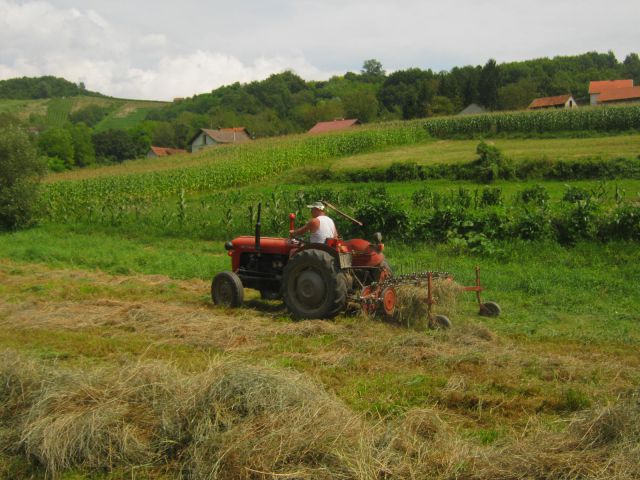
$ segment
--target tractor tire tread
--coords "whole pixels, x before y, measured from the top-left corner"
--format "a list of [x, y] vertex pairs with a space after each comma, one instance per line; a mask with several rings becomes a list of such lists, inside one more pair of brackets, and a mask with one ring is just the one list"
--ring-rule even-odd
[[[345, 309], [347, 296], [347, 288], [345, 276], [340, 270], [334, 257], [327, 252], [317, 249], [308, 249], [299, 253], [289, 260], [283, 271], [282, 296], [287, 307], [296, 319], [302, 319], [333, 318]], [[308, 266], [314, 268], [319, 272], [325, 282], [327, 290], [326, 298], [318, 308], [306, 308], [296, 297], [294, 285], [296, 273]]]

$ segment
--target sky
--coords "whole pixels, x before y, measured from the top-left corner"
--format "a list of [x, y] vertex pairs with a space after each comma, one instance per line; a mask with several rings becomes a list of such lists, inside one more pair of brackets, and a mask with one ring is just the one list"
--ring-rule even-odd
[[375, 57], [388, 72], [414, 67], [439, 71], [466, 65], [483, 65], [490, 57], [500, 62], [613, 50], [620, 61], [629, 53], [640, 52], [640, 0], [490, 0], [263, 0], [223, 1], [213, 0], [153, 0], [0, 0], [0, 80], [24, 76], [54, 75], [85, 84], [87, 89], [116, 97], [165, 100], [207, 92], [228, 83], [257, 81], [290, 68], [306, 80], [324, 80], [348, 71], [359, 72], [364, 61]]

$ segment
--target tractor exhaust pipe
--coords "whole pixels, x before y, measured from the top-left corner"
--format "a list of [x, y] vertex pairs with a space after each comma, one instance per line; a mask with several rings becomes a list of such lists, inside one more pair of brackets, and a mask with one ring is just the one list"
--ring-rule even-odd
[[257, 215], [257, 219], [255, 227], [255, 248], [258, 253], [260, 251], [261, 229], [261, 202], [259, 202], [258, 206]]

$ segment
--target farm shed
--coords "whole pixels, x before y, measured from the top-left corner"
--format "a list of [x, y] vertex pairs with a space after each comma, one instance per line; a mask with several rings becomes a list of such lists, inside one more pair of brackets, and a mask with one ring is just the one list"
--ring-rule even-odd
[[194, 153], [204, 147], [213, 146], [221, 144], [229, 144], [246, 142], [251, 140], [251, 137], [245, 127], [235, 127], [216, 130], [206, 129], [202, 129], [190, 140], [191, 152]]
[[465, 108], [456, 115], [468, 115], [486, 113], [486, 109], [483, 107], [475, 103], [471, 103]]
[[543, 97], [534, 99], [528, 107], [528, 109], [534, 110], [538, 109], [559, 108], [575, 108], [578, 106], [571, 94], [559, 95], [561, 96]]
[[187, 151], [183, 149], [167, 148], [163, 147], [151, 146], [149, 151], [147, 154], [147, 158], [155, 158], [188, 153]]
[[634, 103], [640, 102], [640, 86], [634, 86], [636, 87], [614, 89], [602, 92], [599, 97], [598, 102], [602, 104]]
[[355, 126], [360, 124], [359, 119], [336, 119], [332, 121], [319, 122], [306, 133], [312, 134], [316, 134], [342, 130], [348, 129]]
[[591, 81], [589, 85], [590, 105], [596, 105], [599, 103], [599, 99], [600, 95], [606, 91], [621, 89], [633, 88], [633, 80], [607, 80], [603, 81]]

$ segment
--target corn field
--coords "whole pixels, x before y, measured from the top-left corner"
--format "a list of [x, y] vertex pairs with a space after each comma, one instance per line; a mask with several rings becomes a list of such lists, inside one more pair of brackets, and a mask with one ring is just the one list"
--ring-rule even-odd
[[630, 106], [588, 107], [573, 109], [558, 109], [534, 111], [491, 113], [476, 115], [444, 117], [430, 119], [425, 122], [425, 127], [431, 136], [438, 137], [447, 137], [459, 135], [469, 136], [505, 133], [552, 133], [570, 131], [621, 131], [635, 129], [640, 129], [640, 105], [628, 105]]
[[210, 192], [239, 186], [269, 178], [297, 167], [311, 165], [326, 159], [342, 157], [382, 149], [386, 147], [417, 143], [427, 138], [427, 133], [421, 124], [415, 122], [407, 125], [390, 124], [358, 129], [350, 132], [320, 136], [302, 136], [261, 141], [253, 143], [213, 148], [205, 152], [208, 161], [203, 165], [86, 180], [62, 181], [49, 185], [44, 192], [44, 202], [47, 208], [47, 215], [52, 219], [83, 216], [90, 219], [98, 212], [117, 209], [121, 206], [158, 200], [184, 193]]

